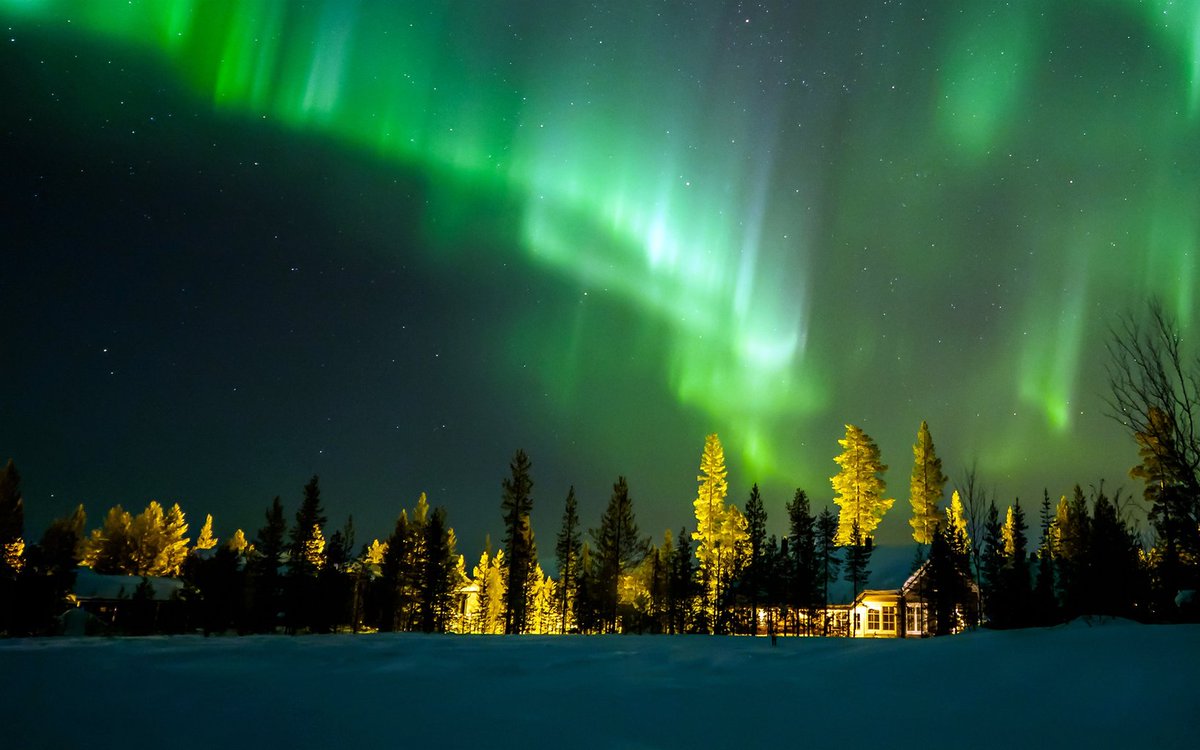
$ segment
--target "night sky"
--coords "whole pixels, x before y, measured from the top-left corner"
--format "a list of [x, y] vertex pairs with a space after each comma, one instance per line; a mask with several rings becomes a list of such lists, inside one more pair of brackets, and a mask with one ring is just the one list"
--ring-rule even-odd
[[880, 445], [895, 506], [879, 531], [884, 543], [906, 537], [911, 447], [924, 418], [952, 479], [971, 463], [1003, 503], [1106, 480], [1139, 492], [1126, 474], [1137, 453], [1124, 428], [1104, 415], [1106, 331], [1119, 315], [1157, 296], [1192, 336], [1200, 314], [1200, 1], [1127, 1], [739, 3], [505, 1], [501, 2], [66, 2], [0, 0], [0, 237], [0, 460], [13, 456], [22, 473], [29, 537], [82, 501], [95, 525], [111, 503], [181, 502], [195, 527], [211, 512], [219, 535], [258, 528], [274, 494], [293, 514], [309, 475], [319, 473], [331, 527], [353, 512], [361, 542], [389, 533], [393, 517], [422, 491], [447, 510], [469, 560], [500, 527], [500, 482], [518, 446], [533, 458], [536, 533], [548, 557], [568, 486], [575, 484], [586, 525], [595, 525], [618, 474], [627, 475], [643, 532], [689, 525], [704, 434], [719, 432], [729, 461], [731, 498], [742, 504], [754, 480], [762, 484], [772, 532], [783, 532], [783, 506], [798, 485], [826, 505], [845, 422], [861, 425]]

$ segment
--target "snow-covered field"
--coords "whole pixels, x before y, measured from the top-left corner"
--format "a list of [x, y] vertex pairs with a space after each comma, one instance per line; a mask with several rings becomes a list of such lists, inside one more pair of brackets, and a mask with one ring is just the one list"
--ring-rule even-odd
[[1059, 628], [975, 633], [933, 640], [857, 641], [838, 639], [780, 639], [776, 648], [766, 638], [656, 637], [482, 637], [405, 635], [212, 638], [44, 639], [0, 641], [0, 746], [7, 748], [332, 748], [479, 747], [495, 748], [830, 747], [896, 748], [985, 747], [1193, 748], [1200, 728], [1200, 626], [1147, 626], [1111, 621], [1091, 625], [1079, 621]]

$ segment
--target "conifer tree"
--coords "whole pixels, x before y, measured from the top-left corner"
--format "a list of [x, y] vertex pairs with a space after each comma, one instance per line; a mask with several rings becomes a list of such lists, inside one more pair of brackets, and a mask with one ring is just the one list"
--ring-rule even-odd
[[187, 558], [189, 538], [184, 536], [189, 528], [180, 505], [176, 503], [167, 511], [163, 521], [161, 538], [162, 545], [155, 559], [152, 575], [171, 576], [178, 576], [182, 566]]
[[230, 550], [239, 555], [245, 554], [249, 544], [242, 529], [238, 528], [231, 537], [227, 540], [226, 545]]
[[562, 525], [557, 537], [555, 550], [559, 576], [558, 594], [561, 617], [559, 632], [565, 634], [568, 630], [568, 622], [571, 618], [570, 614], [573, 610], [573, 600], [578, 572], [578, 562], [581, 550], [581, 536], [574, 487], [570, 486], [565, 502]]
[[281, 601], [281, 587], [279, 571], [285, 551], [286, 524], [281, 498], [276, 496], [265, 514], [265, 525], [258, 530], [253, 546], [254, 552], [247, 564], [253, 600], [252, 628], [259, 631], [274, 629]]
[[[823, 606], [821, 611], [826, 612], [830, 601], [829, 594], [829, 584], [837, 580], [841, 561], [837, 554], [839, 546], [836, 541], [838, 525], [838, 519], [827, 506], [822, 511], [817, 520], [816, 528], [817, 546], [817, 556]], [[828, 617], [823, 616], [822, 621], [823, 635], [829, 636], [829, 624]]]
[[[313, 577], [323, 563], [324, 538], [321, 530], [327, 521], [320, 497], [319, 477], [314, 474], [304, 488], [302, 501], [296, 515], [290, 538], [291, 543], [289, 568], [293, 576], [302, 577]], [[320, 536], [320, 544], [316, 543]]]
[[1009, 509], [1004, 529], [1005, 561], [1005, 593], [1009, 610], [1009, 626], [1020, 627], [1030, 624], [1030, 604], [1031, 596], [1030, 573], [1027, 553], [1026, 520], [1018, 498]]
[[1085, 494], [1080, 486], [1076, 485], [1071, 499], [1062, 498], [1056, 513], [1055, 532], [1058, 566], [1059, 599], [1065, 617], [1069, 620], [1081, 615], [1093, 613], [1093, 589], [1089, 569], [1089, 550], [1091, 533], [1091, 520]]
[[93, 530], [84, 547], [82, 564], [102, 574], [132, 574], [135, 556], [135, 545], [131, 534], [132, 516], [119, 504], [110, 508], [101, 527]]
[[852, 522], [850, 541], [846, 546], [845, 575], [845, 580], [851, 583], [853, 588], [852, 601], [854, 601], [869, 579], [870, 573], [868, 568], [873, 549], [873, 541], [871, 537], [864, 536], [856, 520]]
[[1004, 569], [1006, 562], [1003, 537], [1003, 524], [999, 518], [999, 512], [993, 501], [989, 506], [984, 527], [981, 564], [981, 588], [983, 596], [983, 602], [989, 623], [994, 627], [1008, 627], [1010, 620], [1010, 609], [1004, 586], [1005, 582]]
[[642, 539], [635, 518], [626, 478], [622, 476], [614, 484], [609, 503], [601, 518], [599, 527], [590, 532], [596, 547], [598, 589], [595, 593], [602, 606], [606, 632], [616, 632], [618, 619], [619, 587], [621, 577], [644, 557], [648, 544], [647, 540]]
[[948, 541], [954, 554], [964, 556], [969, 555], [972, 546], [972, 542], [968, 530], [968, 521], [963, 504], [957, 490], [952, 493], [951, 502], [946, 512], [946, 522], [945, 526]]
[[910, 522], [913, 539], [920, 545], [927, 545], [932, 542], [934, 530], [940, 521], [938, 507], [942, 499], [947, 478], [942, 472], [942, 460], [937, 457], [927, 423], [923, 420], [920, 425], [916, 442], [913, 447], [914, 461], [910, 484], [910, 502], [913, 512]]
[[767, 581], [766, 538], [766, 528], [767, 516], [757, 483], [752, 486], [745, 513], [747, 527], [749, 554], [743, 579], [750, 606], [748, 633], [752, 634], [756, 632], [760, 602], [765, 593], [765, 586]]
[[728, 558], [727, 551], [721, 548], [720, 530], [725, 518], [725, 498], [728, 492], [727, 473], [725, 466], [723, 448], [716, 433], [707, 436], [701, 458], [697, 498], [693, 503], [696, 520], [696, 531], [691, 535], [694, 542], [703, 599], [701, 603], [700, 614], [707, 628], [712, 628], [722, 575], [722, 562]]
[[1058, 617], [1055, 593], [1054, 554], [1051, 531], [1054, 516], [1051, 507], [1048, 489], [1044, 489], [1043, 499], [1040, 512], [1041, 530], [1041, 539], [1037, 553], [1037, 566], [1036, 579], [1033, 595], [1032, 615], [1034, 624], [1045, 626], [1057, 622]]
[[517, 450], [510, 464], [511, 477], [503, 479], [502, 513], [505, 529], [504, 543], [508, 558], [508, 567], [504, 598], [505, 633], [518, 634], [526, 631], [527, 615], [528, 583], [531, 571], [537, 566], [536, 553], [533, 547], [533, 535], [530, 520], [533, 504], [531, 493], [533, 482], [530, 476], [531, 463], [523, 450]]
[[132, 560], [128, 570], [122, 572], [138, 576], [161, 575], [159, 568], [166, 563], [162, 555], [166, 543], [165, 528], [166, 524], [164, 510], [158, 502], [150, 501], [145, 509], [131, 520], [129, 534], [133, 549]]
[[419, 591], [420, 625], [423, 632], [445, 632], [453, 608], [452, 603], [459, 584], [458, 575], [458, 557], [452, 542], [452, 530], [447, 526], [445, 509], [439, 507], [432, 512], [424, 526], [426, 557], [420, 573]]
[[204, 523], [193, 547], [193, 551], [202, 551], [211, 549], [217, 546], [219, 540], [213, 535], [212, 528], [212, 515], [207, 513]]
[[806, 631], [809, 635], [819, 607], [823, 604], [820, 600], [820, 589], [824, 572], [818, 568], [821, 561], [818, 551], [818, 536], [816, 530], [816, 519], [812, 514], [808, 497], [803, 489], [797, 488], [793, 499], [787, 506], [789, 521], [789, 535], [785, 540], [790, 559], [788, 566], [788, 589], [787, 602], [796, 613], [803, 611], [805, 615]]
[[689, 536], [685, 528], [681, 528], [676, 540], [676, 550], [673, 556], [669, 583], [668, 632], [672, 634], [680, 634], [688, 632], [693, 601], [695, 597], [695, 585], [692, 561], [693, 557]]
[[1119, 490], [1112, 501], [1108, 498], [1101, 484], [1095, 491], [1093, 503], [1092, 522], [1087, 554], [1093, 614], [1132, 618], [1144, 602], [1149, 584], [1143, 575], [1139, 561], [1140, 547], [1118, 512], [1121, 495]]
[[853, 425], [846, 425], [846, 437], [838, 441], [844, 451], [834, 459], [842, 469], [830, 481], [836, 493], [835, 502], [840, 508], [837, 543], [842, 546], [851, 544], [852, 528], [857, 521], [861, 537], [865, 539], [869, 538], [886, 512], [894, 504], [894, 499], [883, 497], [887, 486], [881, 475], [889, 468], [881, 463], [879, 449], [871, 438], [859, 428]]
[[20, 476], [11, 457], [0, 472], [0, 580], [15, 581], [24, 564], [24, 508], [20, 485]]

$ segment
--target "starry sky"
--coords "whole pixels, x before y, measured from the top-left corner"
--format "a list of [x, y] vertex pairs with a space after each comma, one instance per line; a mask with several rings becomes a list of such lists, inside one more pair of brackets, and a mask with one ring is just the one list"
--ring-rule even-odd
[[274, 494], [293, 512], [308, 476], [319, 473], [332, 526], [354, 513], [360, 542], [388, 534], [393, 517], [422, 491], [446, 509], [469, 558], [500, 528], [500, 482], [516, 447], [533, 457], [536, 531], [548, 556], [568, 486], [575, 484], [586, 525], [595, 525], [618, 474], [627, 476], [643, 532], [689, 525], [704, 434], [718, 431], [726, 448], [732, 499], [743, 502], [753, 481], [762, 485], [772, 531], [783, 532], [783, 506], [798, 485], [824, 506], [845, 422], [861, 425], [880, 445], [895, 506], [878, 532], [884, 543], [906, 538], [911, 447], [924, 418], [952, 480], [972, 464], [1002, 502], [1067, 492], [1073, 483], [1123, 485], [1137, 452], [1123, 428], [1104, 414], [1104, 341], [1117, 316], [1158, 297], [1191, 336], [1200, 317], [1200, 1], [1032, 0], [1013, 2], [438, 2], [145, 1], [118, 3], [0, 0], [0, 186], [0, 454], [22, 469], [30, 536], [81, 501], [95, 522], [112, 503], [180, 502], [194, 520], [213, 512], [218, 534], [257, 529]]

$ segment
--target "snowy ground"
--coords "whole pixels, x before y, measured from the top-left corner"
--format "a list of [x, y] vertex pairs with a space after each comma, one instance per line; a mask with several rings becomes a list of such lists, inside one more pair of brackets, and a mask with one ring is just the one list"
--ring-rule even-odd
[[650, 637], [315, 636], [311, 637], [0, 640], [0, 746], [7, 748], [269, 748], [534, 747], [602, 748], [725, 747], [1004, 748], [1039, 747], [1196, 747], [1200, 716], [1197, 670], [1200, 665], [1200, 626], [1147, 626], [1110, 621], [1094, 626], [1079, 622], [1054, 629], [971, 633], [946, 639], [895, 641], [781, 638], [774, 649], [766, 638]]

